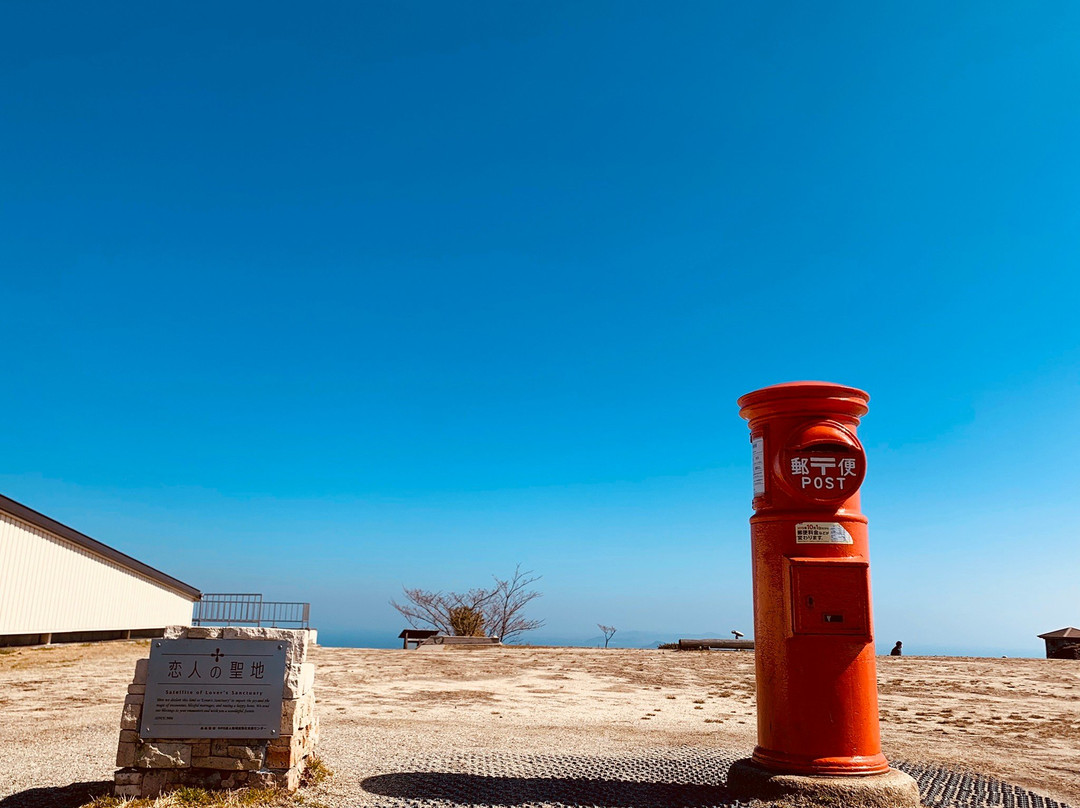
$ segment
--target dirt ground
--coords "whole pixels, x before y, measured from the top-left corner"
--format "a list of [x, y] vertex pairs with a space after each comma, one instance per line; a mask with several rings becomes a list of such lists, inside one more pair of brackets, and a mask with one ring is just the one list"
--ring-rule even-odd
[[[320, 788], [320, 799], [332, 805], [368, 805], [361, 783], [367, 777], [393, 773], [430, 755], [541, 754], [624, 756], [650, 750], [697, 748], [750, 753], [755, 741], [753, 658], [751, 653], [505, 647], [491, 649], [418, 651], [316, 648], [313, 653], [322, 737], [319, 754], [337, 774]], [[973, 769], [1080, 807], [1080, 662], [1059, 660], [885, 657], [878, 659], [883, 747], [887, 757]], [[92, 786], [111, 779], [121, 706], [136, 659], [149, 653], [145, 641], [0, 650], [0, 806], [18, 804], [8, 796], [41, 793], [74, 783]]]

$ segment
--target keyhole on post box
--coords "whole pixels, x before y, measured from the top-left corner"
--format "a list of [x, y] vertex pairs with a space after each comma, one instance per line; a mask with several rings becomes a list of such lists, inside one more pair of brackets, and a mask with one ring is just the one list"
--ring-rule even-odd
[[812, 596], [808, 596], [810, 597], [807, 597], [807, 604], [809, 608], [813, 608], [814, 604], [814, 599]]

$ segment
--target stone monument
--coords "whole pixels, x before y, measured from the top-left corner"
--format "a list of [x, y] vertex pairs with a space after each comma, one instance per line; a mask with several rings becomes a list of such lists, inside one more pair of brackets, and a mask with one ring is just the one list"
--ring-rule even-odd
[[318, 739], [319, 724], [315, 713], [314, 664], [307, 662], [308, 646], [314, 643], [316, 631], [254, 627], [205, 627], [171, 626], [162, 640], [152, 640], [150, 658], [138, 660], [124, 706], [116, 761], [115, 796], [152, 797], [181, 786], [194, 786], [210, 789], [253, 787], [296, 789]]

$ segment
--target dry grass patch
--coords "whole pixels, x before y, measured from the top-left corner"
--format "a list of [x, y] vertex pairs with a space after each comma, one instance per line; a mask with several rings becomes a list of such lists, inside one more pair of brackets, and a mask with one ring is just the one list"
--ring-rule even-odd
[[[81, 808], [327, 808], [324, 804], [301, 792], [290, 792], [279, 789], [244, 788], [232, 790], [211, 791], [200, 788], [182, 787], [156, 798], [138, 799], [108, 796], [99, 797], [86, 804]], [[302, 778], [301, 787], [305, 789], [319, 784], [333, 773], [318, 757], [311, 757]]]
[[201, 808], [294, 808], [307, 805], [313, 806], [318, 804], [309, 802], [302, 796], [279, 790], [255, 789], [241, 789], [230, 791], [208, 791], [203, 789], [184, 787], [156, 798], [134, 799], [107, 796], [96, 799], [82, 807], [85, 808], [193, 808], [197, 806]]

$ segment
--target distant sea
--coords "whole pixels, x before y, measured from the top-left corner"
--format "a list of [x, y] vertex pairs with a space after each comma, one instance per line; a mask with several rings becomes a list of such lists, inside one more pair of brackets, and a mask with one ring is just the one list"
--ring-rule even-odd
[[[905, 640], [905, 655], [918, 656], [1040, 658], [1044, 658], [1044, 650], [1041, 646], [1028, 648], [943, 646], [937, 645], [918, 646], [915, 641]], [[318, 639], [321, 646], [384, 649], [401, 648], [401, 641], [394, 633], [379, 631], [367, 631], [320, 629]], [[626, 631], [621, 638], [618, 633], [612, 638], [609, 648], [656, 648], [660, 643], [675, 642], [680, 635], [676, 633], [663, 637], [654, 632]], [[526, 645], [597, 648], [603, 646], [603, 636], [578, 638], [570, 637], [535, 634], [523, 636], [517, 644]], [[891, 642], [878, 649], [879, 653], [887, 655]], [[722, 634], [707, 634], [693, 636], [726, 636]]]
[[[319, 645], [335, 647], [381, 648], [401, 648], [402, 641], [392, 632], [320, 629], [318, 639]], [[513, 644], [570, 647], [603, 647], [603, 637], [573, 637], [533, 634], [524, 635]], [[608, 647], [615, 648], [655, 648], [661, 643], [677, 641], [677, 637], [671, 638], [661, 637], [652, 632], [627, 631], [620, 637], [618, 631]]]

